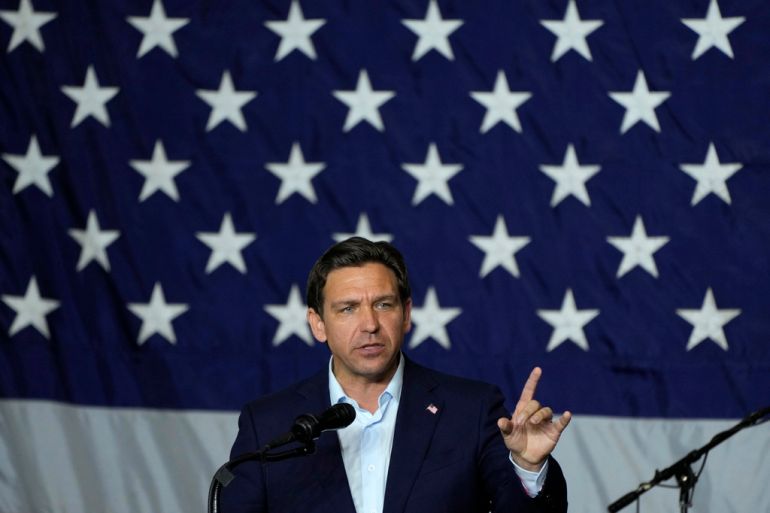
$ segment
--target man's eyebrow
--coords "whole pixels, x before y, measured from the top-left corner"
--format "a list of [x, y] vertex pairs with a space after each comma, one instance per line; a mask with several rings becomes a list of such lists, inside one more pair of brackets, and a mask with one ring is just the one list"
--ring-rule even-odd
[[393, 301], [397, 299], [398, 296], [395, 294], [382, 294], [384, 295], [377, 296], [374, 298], [374, 302], [379, 302], [385, 300], [389, 300]]
[[330, 305], [332, 308], [336, 308], [342, 306], [346, 306], [358, 304], [360, 303], [360, 301], [356, 299], [351, 299], [353, 298], [347, 299], [343, 298], [343, 299], [338, 300], [331, 303]]
[[[361, 299], [348, 298], [344, 298], [333, 302], [329, 305], [333, 308], [338, 308], [342, 306], [347, 306], [356, 305], [361, 303]], [[390, 293], [376, 296], [372, 300], [373, 303], [384, 301], [396, 301], [399, 297], [395, 294]]]

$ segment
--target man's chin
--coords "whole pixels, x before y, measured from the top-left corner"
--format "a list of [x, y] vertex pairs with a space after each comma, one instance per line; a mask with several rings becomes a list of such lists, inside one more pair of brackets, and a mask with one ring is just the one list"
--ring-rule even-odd
[[380, 357], [374, 357], [360, 361], [358, 368], [358, 374], [374, 382], [379, 382], [383, 380], [389, 380], [394, 373], [397, 366], [397, 358], [395, 362], [391, 359], [385, 359], [383, 355], [378, 356]]

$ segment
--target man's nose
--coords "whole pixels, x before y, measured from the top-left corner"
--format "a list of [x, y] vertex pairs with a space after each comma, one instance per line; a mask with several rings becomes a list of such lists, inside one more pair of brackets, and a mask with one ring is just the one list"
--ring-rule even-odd
[[361, 308], [361, 327], [362, 331], [370, 333], [376, 332], [379, 328], [379, 321], [377, 313], [373, 308], [370, 307], [366, 308]]

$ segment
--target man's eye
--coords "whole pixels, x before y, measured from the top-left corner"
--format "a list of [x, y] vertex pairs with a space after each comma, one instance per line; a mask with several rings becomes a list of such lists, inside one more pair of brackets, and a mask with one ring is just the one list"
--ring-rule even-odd
[[344, 306], [340, 311], [344, 313], [349, 313], [353, 311], [353, 307], [351, 306]]
[[392, 307], [392, 303], [388, 302], [380, 302], [375, 305], [377, 309], [384, 310], [389, 309]]

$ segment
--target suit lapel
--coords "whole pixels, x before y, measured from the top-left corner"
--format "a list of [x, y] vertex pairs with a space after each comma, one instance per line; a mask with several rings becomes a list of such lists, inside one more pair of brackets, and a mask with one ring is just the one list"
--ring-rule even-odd
[[397, 513], [403, 511], [429, 447], [435, 428], [443, 410], [443, 402], [434, 391], [437, 385], [421, 368], [407, 359], [405, 369], [403, 386], [395, 428], [394, 437], [385, 495], [384, 513]]
[[[315, 460], [313, 464], [318, 469], [316, 473], [317, 479], [324, 492], [328, 502], [331, 506], [329, 510], [341, 513], [356, 513], [342, 458], [337, 432], [325, 432], [316, 442], [316, 452], [310, 457]], [[319, 413], [330, 407], [328, 380], [328, 370], [324, 370], [307, 382], [297, 391], [306, 399], [310, 413]]]

